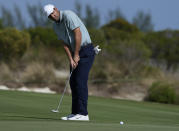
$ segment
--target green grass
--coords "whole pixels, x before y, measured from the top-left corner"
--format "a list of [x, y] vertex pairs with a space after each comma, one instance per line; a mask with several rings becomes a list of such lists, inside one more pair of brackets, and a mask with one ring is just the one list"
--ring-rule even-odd
[[[123, 100], [119, 100], [103, 98], [91, 97], [89, 99], [89, 114], [91, 121], [89, 122], [81, 122], [61, 121], [59, 117], [66, 115], [70, 113], [71, 103], [71, 96], [65, 96], [60, 113], [56, 114], [50, 112], [50, 110], [56, 108], [60, 95], [41, 94], [37, 93], [31, 93], [11, 91], [0, 91], [0, 131], [179, 131], [179, 106], [144, 102], [139, 102]], [[119, 125], [120, 121], [124, 121], [124, 125]]]

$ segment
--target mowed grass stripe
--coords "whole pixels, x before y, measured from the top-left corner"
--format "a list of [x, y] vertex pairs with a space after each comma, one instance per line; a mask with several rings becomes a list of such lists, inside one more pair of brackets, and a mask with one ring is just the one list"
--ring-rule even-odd
[[[89, 97], [89, 114], [91, 121], [89, 122], [65, 122], [60, 120], [60, 117], [69, 114], [71, 109], [71, 96], [67, 95], [65, 97], [61, 108], [60, 109], [60, 113], [57, 114], [51, 113], [51, 109], [55, 109], [58, 103], [60, 95], [47, 94], [31, 93], [12, 91], [0, 91], [0, 128], [6, 130], [10, 130], [11, 127], [6, 126], [10, 125], [14, 126], [15, 131], [23, 130], [25, 127], [26, 131], [32, 129], [36, 129], [45, 131], [50, 129], [54, 130], [58, 130], [60, 127], [60, 131], [66, 129], [76, 131], [74, 130], [82, 131], [81, 127], [87, 131], [92, 129], [96, 131], [103, 130], [116, 130], [120, 129], [126, 131], [133, 130], [131, 131], [155, 130], [160, 131], [175, 130], [179, 130], [179, 106], [175, 105], [160, 104], [156, 103], [143, 102], [139, 102], [124, 100], [120, 100], [104, 98], [93, 97]], [[124, 125], [119, 125], [120, 121], [124, 121]]]
[[[37, 131], [35, 130], [42, 131], [60, 131], [85, 131], [114, 131], [118, 130], [125, 131], [163, 131], [178, 131], [178, 126], [174, 126], [158, 125], [142, 125], [128, 124], [124, 125], [116, 124], [98, 123], [78, 122], [61, 122], [63, 121], [57, 122], [34, 122], [28, 121], [30, 122], [14, 121], [9, 121], [7, 122], [0, 122], [0, 125], [1, 129], [4, 129], [4, 131], [13, 131], [11, 130], [20, 131], [24, 130], [29, 131]], [[10, 125], [12, 126], [9, 126]]]

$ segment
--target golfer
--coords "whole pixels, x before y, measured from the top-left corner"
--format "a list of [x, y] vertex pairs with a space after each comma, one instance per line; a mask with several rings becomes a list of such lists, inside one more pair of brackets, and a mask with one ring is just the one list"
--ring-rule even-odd
[[88, 80], [88, 76], [94, 60], [95, 56], [95, 52], [88, 32], [85, 26], [78, 16], [73, 12], [69, 10], [60, 11], [53, 5], [49, 4], [44, 6], [44, 10], [48, 18], [54, 21], [53, 28], [57, 35], [59, 40], [63, 40], [63, 46], [66, 53], [68, 57], [70, 64], [70, 70], [73, 71], [72, 75], [70, 79], [70, 85], [72, 93], [72, 111], [70, 115], [60, 118], [63, 120], [72, 120], [89, 121], [88, 110], [87, 112], [88, 92], [88, 88], [87, 84]]

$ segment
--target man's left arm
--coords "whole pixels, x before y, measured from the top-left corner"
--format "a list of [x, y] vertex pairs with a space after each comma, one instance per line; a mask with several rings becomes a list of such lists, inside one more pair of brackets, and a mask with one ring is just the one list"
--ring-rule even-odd
[[82, 37], [82, 35], [80, 29], [80, 24], [78, 16], [73, 12], [72, 11], [68, 11], [68, 12], [65, 16], [67, 21], [67, 25], [71, 31], [72, 30], [74, 33], [75, 41], [75, 45], [74, 58], [73, 58], [76, 63], [77, 65], [80, 59], [79, 54], [79, 53], [81, 45]]
[[78, 63], [80, 59], [79, 53], [81, 45], [82, 35], [80, 29], [80, 27], [77, 28], [72, 31], [74, 31], [75, 41], [75, 47], [74, 58], [73, 58], [76, 63], [78, 64]]

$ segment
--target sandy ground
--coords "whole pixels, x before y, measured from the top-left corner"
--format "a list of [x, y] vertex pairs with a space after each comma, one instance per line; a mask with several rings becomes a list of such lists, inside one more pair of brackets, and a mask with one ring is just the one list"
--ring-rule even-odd
[[[92, 96], [97, 96], [108, 97], [116, 99], [123, 99], [130, 100], [139, 101], [143, 101], [144, 97], [145, 97], [145, 93], [141, 92], [135, 92], [131, 93], [122, 91], [124, 92], [122, 93], [110, 96], [108, 95], [110, 94], [105, 94], [106, 92], [94, 90], [93, 89], [89, 89], [89, 95]], [[55, 91], [51, 91], [48, 87], [42, 88], [32, 88], [22, 87], [17, 89], [11, 88], [6, 87], [8, 86], [0, 85], [0, 90], [10, 90], [15, 91], [13, 90], [20, 91], [29, 92], [44, 93], [49, 94], [53, 94], [57, 93]], [[70, 95], [71, 92], [69, 87], [67, 91]]]
[[43, 93], [51, 94], [55, 94], [57, 92], [51, 91], [48, 87], [42, 88], [31, 88], [23, 87], [16, 89], [8, 88], [7, 86], [1, 85], [0, 86], [0, 90], [13, 90], [11, 91], [15, 90], [19, 91], [30, 92]]

